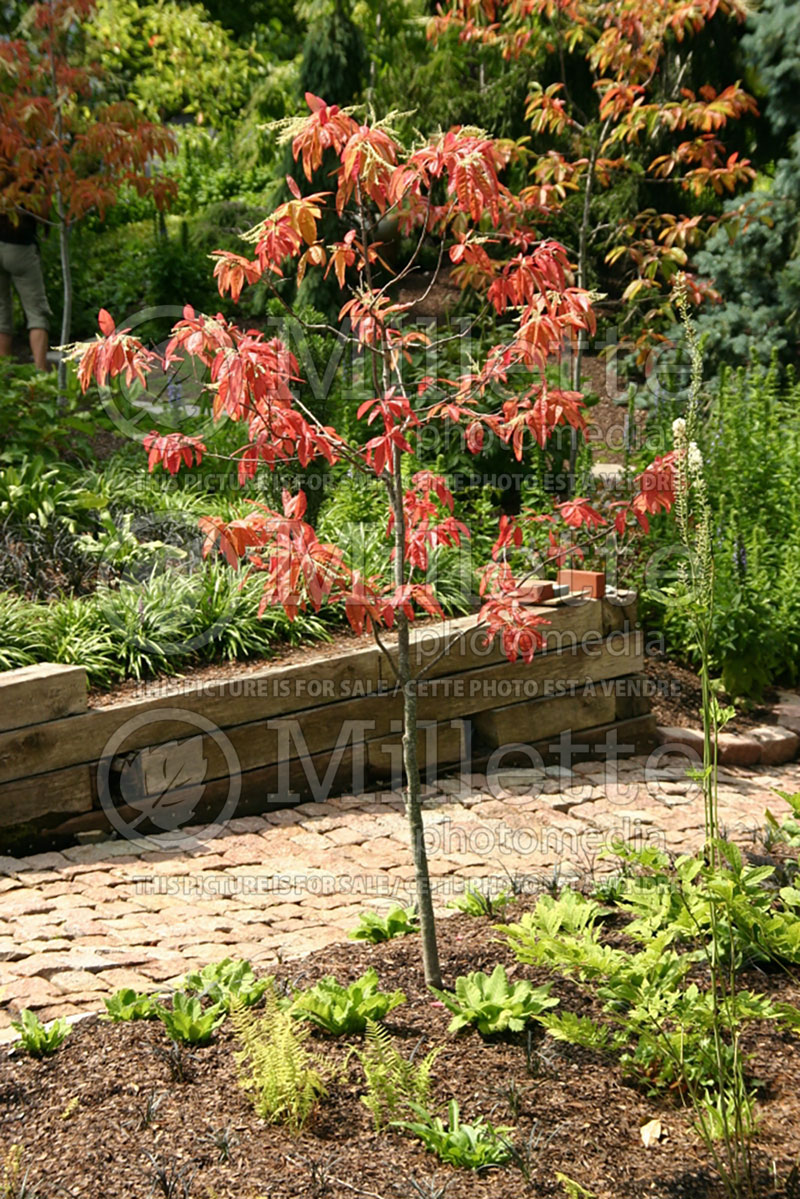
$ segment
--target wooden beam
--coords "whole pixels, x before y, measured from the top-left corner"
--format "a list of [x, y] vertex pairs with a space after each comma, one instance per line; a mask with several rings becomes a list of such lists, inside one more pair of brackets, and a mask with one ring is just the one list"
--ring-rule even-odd
[[26, 823], [52, 813], [79, 813], [91, 810], [93, 803], [92, 768], [88, 763], [56, 771], [25, 778], [0, 785], [0, 828], [6, 828]]
[[485, 743], [493, 747], [518, 743], [533, 743], [559, 734], [565, 730], [577, 731], [612, 722], [616, 716], [616, 695], [583, 691], [540, 699], [483, 712], [477, 715], [473, 722], [476, 732]]
[[50, 721], [56, 718], [83, 712], [87, 710], [87, 686], [86, 673], [84, 667], [49, 663], [41, 663], [0, 673], [0, 731], [14, 730]]

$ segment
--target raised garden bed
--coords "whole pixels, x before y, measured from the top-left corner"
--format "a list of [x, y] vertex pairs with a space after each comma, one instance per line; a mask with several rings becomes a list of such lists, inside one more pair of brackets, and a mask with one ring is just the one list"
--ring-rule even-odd
[[[80, 670], [46, 668], [68, 691], [61, 714], [40, 700], [41, 682], [35, 673], [11, 672], [4, 678], [12, 726], [0, 733], [0, 827], [5, 848], [68, 838], [87, 831], [135, 827], [138, 832], [176, 827], [162, 822], [183, 813], [184, 823], [222, 820], [333, 793], [357, 791], [376, 781], [399, 782], [402, 703], [385, 657], [369, 642], [335, 653], [307, 654], [256, 670], [150, 688], [147, 696], [88, 708]], [[426, 769], [434, 776], [442, 767], [498, 755], [497, 763], [530, 762], [531, 751], [558, 758], [560, 734], [581, 731], [579, 754], [593, 753], [614, 729], [622, 753], [638, 750], [653, 737], [654, 723], [640, 675], [644, 662], [643, 638], [636, 625], [635, 595], [628, 593], [597, 600], [574, 596], [572, 602], [552, 602], [541, 609], [551, 622], [546, 649], [529, 664], [507, 662], [498, 644], [488, 644], [474, 617], [423, 626], [414, 635], [415, 666], [423, 675], [419, 683], [420, 749]]]

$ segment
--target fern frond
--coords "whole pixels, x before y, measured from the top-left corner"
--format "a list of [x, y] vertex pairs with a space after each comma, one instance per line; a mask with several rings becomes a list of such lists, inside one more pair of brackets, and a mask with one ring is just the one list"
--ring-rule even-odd
[[322, 1076], [326, 1067], [304, 1046], [311, 1029], [297, 1024], [288, 1013], [280, 1007], [274, 988], [271, 984], [264, 993], [264, 1015], [258, 1015], [235, 998], [232, 1004], [230, 1019], [239, 1047], [234, 1053], [240, 1085], [250, 1095], [259, 1116], [271, 1123], [285, 1123], [298, 1132], [325, 1091]]
[[372, 1114], [376, 1131], [380, 1131], [385, 1121], [385, 1114], [392, 1115], [414, 1103], [425, 1105], [429, 1097], [432, 1067], [442, 1048], [433, 1048], [419, 1064], [414, 1064], [413, 1055], [408, 1059], [396, 1050], [389, 1032], [376, 1021], [367, 1018], [365, 1034], [365, 1049], [356, 1052], [365, 1074], [366, 1091], [361, 1100]]

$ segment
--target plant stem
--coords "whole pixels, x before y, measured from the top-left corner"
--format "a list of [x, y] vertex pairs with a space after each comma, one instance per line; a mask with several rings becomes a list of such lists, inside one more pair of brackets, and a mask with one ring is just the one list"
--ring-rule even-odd
[[[425, 846], [420, 794], [421, 790], [417, 746], [417, 696], [416, 679], [412, 677], [409, 620], [402, 608], [398, 612], [397, 678], [403, 693], [403, 757], [405, 772], [405, 802], [414, 864], [417, 904], [421, 933], [424, 974], [426, 985], [442, 988], [442, 984], [428, 863]], [[405, 515], [403, 506], [402, 451], [396, 446], [393, 451], [394, 474], [387, 486], [394, 516], [395, 567], [395, 584], [400, 588], [405, 582]]]

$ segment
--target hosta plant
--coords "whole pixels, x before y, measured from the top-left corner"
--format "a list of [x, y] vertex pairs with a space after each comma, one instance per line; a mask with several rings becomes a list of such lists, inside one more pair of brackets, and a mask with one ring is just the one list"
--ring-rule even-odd
[[424, 1107], [415, 1103], [409, 1104], [417, 1118], [413, 1121], [393, 1121], [394, 1126], [409, 1132], [421, 1139], [428, 1150], [436, 1154], [443, 1162], [469, 1169], [478, 1170], [505, 1164], [513, 1155], [507, 1138], [513, 1133], [513, 1129], [505, 1126], [495, 1127], [481, 1118], [471, 1124], [463, 1124], [460, 1120], [459, 1106], [456, 1100], [451, 1100], [448, 1107], [448, 1122], [446, 1127], [440, 1117], [435, 1117]]
[[364, 1032], [368, 1018], [374, 1021], [383, 1019], [387, 1014], [405, 1001], [405, 995], [400, 989], [388, 994], [379, 990], [377, 974], [374, 969], [369, 969], [359, 978], [347, 986], [343, 986], [332, 976], [325, 977], [314, 986], [300, 993], [295, 999], [291, 1008], [292, 1015], [299, 1019], [308, 1020], [325, 1031], [334, 1035]]
[[20, 1035], [17, 1045], [24, 1049], [34, 1057], [40, 1057], [54, 1053], [62, 1044], [71, 1030], [65, 1019], [58, 1019], [45, 1026], [30, 1009], [23, 1009], [20, 1013], [20, 1020], [12, 1022], [12, 1026]]
[[228, 1011], [234, 999], [244, 1007], [252, 1006], [260, 1000], [273, 980], [271, 976], [260, 979], [256, 978], [249, 961], [226, 958], [219, 962], [207, 965], [202, 970], [188, 973], [182, 980], [182, 987], [188, 993], [195, 993], [201, 998], [207, 998], [221, 1010]]
[[223, 1023], [226, 1013], [218, 1004], [204, 1011], [199, 998], [179, 991], [172, 996], [172, 1010], [160, 1005], [157, 1014], [164, 1024], [168, 1034], [173, 1041], [198, 1045], [207, 1044], [216, 1029]]
[[389, 940], [395, 937], [418, 932], [419, 927], [414, 906], [405, 908], [398, 906], [390, 910], [385, 916], [369, 911], [359, 914], [359, 925], [348, 934], [351, 939], [365, 941], [375, 944]]
[[475, 1026], [483, 1036], [512, 1031], [521, 1031], [527, 1023], [558, 1004], [558, 999], [550, 996], [550, 985], [535, 987], [525, 980], [510, 983], [504, 967], [498, 964], [489, 977], [481, 970], [456, 979], [455, 993], [430, 988], [454, 1015], [448, 1029], [449, 1032], [456, 1032], [469, 1026]]
[[121, 988], [110, 997], [104, 1000], [106, 1012], [101, 1019], [117, 1022], [155, 1018], [158, 1014], [159, 1003], [155, 996], [137, 992], [132, 988]]

